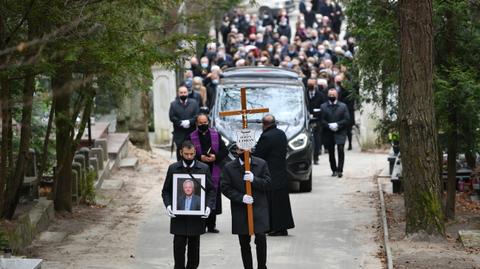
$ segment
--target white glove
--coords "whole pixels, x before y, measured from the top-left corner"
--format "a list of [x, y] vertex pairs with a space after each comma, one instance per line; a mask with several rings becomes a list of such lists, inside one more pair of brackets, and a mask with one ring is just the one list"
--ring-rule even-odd
[[201, 218], [206, 218], [204, 219], [208, 218], [211, 212], [211, 209], [208, 207], [206, 207], [203, 217], [202, 215]]
[[190, 121], [188, 120], [182, 120], [180, 125], [184, 128], [187, 129], [190, 127]]
[[248, 181], [253, 182], [254, 178], [254, 174], [250, 171], [245, 171], [245, 173], [243, 179], [244, 181]]
[[328, 124], [330, 129], [333, 131], [337, 131], [338, 129], [338, 125], [335, 121], [335, 123], [330, 123]]
[[167, 205], [166, 211], [168, 216], [172, 218], [173, 218], [177, 217], [173, 214], [173, 212], [170, 204], [168, 207]]
[[254, 200], [253, 197], [245, 194], [243, 197], [243, 203], [248, 204], [253, 204]]

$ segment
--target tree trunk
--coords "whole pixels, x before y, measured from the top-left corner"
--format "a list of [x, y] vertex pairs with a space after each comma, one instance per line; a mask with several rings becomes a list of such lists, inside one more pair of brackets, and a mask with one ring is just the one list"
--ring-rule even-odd
[[41, 155], [40, 160], [40, 164], [38, 172], [38, 178], [39, 182], [43, 177], [43, 173], [45, 172], [48, 161], [48, 149], [50, 138], [51, 132], [54, 116], [55, 109], [54, 108], [54, 104], [53, 100], [52, 100], [47, 127], [45, 136]]
[[12, 135], [12, 118], [10, 100], [10, 83], [7, 76], [2, 76], [0, 79], [0, 99], [1, 103], [2, 115], [2, 123], [0, 155], [0, 216], [4, 215], [3, 214], [5, 202], [5, 188], [6, 184], [10, 181], [11, 169], [11, 161]]
[[57, 165], [55, 173], [54, 186], [54, 206], [57, 211], [65, 211], [72, 212], [72, 169], [71, 167], [73, 158], [72, 145], [72, 139], [73, 125], [71, 121], [70, 102], [72, 90], [69, 89], [72, 78], [72, 73], [69, 67], [64, 66], [57, 68], [55, 75], [52, 80], [53, 99], [55, 112], [56, 140], [56, 161]]
[[432, 28], [432, 1], [403, 0], [399, 1], [399, 11], [401, 50], [401, 59], [399, 103], [399, 117], [400, 143], [402, 155], [403, 178], [405, 193], [406, 223], [406, 233], [411, 234], [424, 231], [429, 234], [445, 234], [445, 229], [441, 198], [439, 194], [440, 182], [438, 167], [437, 134], [435, 126], [434, 103], [432, 84], [433, 79]]
[[21, 126], [21, 135], [19, 149], [15, 169], [13, 176], [9, 182], [7, 182], [6, 191], [6, 196], [3, 217], [8, 219], [12, 218], [19, 201], [21, 188], [23, 183], [30, 142], [32, 129], [31, 126], [32, 114], [33, 96], [35, 89], [35, 75], [32, 69], [28, 68], [26, 72], [26, 77], [24, 82], [23, 103]]

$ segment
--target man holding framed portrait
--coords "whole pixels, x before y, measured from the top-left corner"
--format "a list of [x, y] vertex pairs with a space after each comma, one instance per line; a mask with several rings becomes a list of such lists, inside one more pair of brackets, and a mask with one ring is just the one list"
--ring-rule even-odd
[[[195, 159], [195, 146], [189, 141], [184, 141], [181, 147], [180, 154], [183, 159], [170, 165], [168, 169], [162, 192], [163, 203], [166, 207], [168, 216], [171, 218], [170, 227], [170, 233], [174, 235], [174, 253], [175, 269], [193, 269], [198, 268], [200, 259], [200, 235], [205, 233], [205, 220], [209, 215], [212, 209], [215, 205], [215, 191], [211, 181], [211, 177], [208, 165], [196, 160]], [[187, 262], [185, 266], [185, 250], [187, 247]]]

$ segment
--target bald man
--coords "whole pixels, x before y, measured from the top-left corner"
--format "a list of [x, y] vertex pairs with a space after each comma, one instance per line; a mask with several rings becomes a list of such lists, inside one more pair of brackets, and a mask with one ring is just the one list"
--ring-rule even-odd
[[254, 152], [254, 156], [264, 159], [267, 163], [271, 176], [271, 186], [267, 193], [268, 202], [269, 208], [270, 236], [288, 236], [288, 229], [294, 228], [294, 222], [292, 214], [289, 196], [289, 188], [286, 167], [286, 157], [288, 144], [286, 135], [283, 131], [277, 128], [275, 117], [270, 114], [263, 116], [262, 123], [263, 132], [259, 139]]

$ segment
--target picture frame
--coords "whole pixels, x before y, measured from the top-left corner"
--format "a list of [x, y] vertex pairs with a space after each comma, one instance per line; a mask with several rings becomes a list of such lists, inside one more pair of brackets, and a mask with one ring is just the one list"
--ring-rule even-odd
[[[206, 194], [204, 190], [206, 186], [206, 174], [190, 174], [195, 178], [193, 179], [189, 174], [181, 173], [173, 174], [173, 188], [172, 192], [173, 196], [172, 207], [173, 213], [176, 215], [205, 215], [205, 198]], [[185, 208], [189, 206], [189, 210]], [[189, 197], [191, 199], [186, 199]]]

